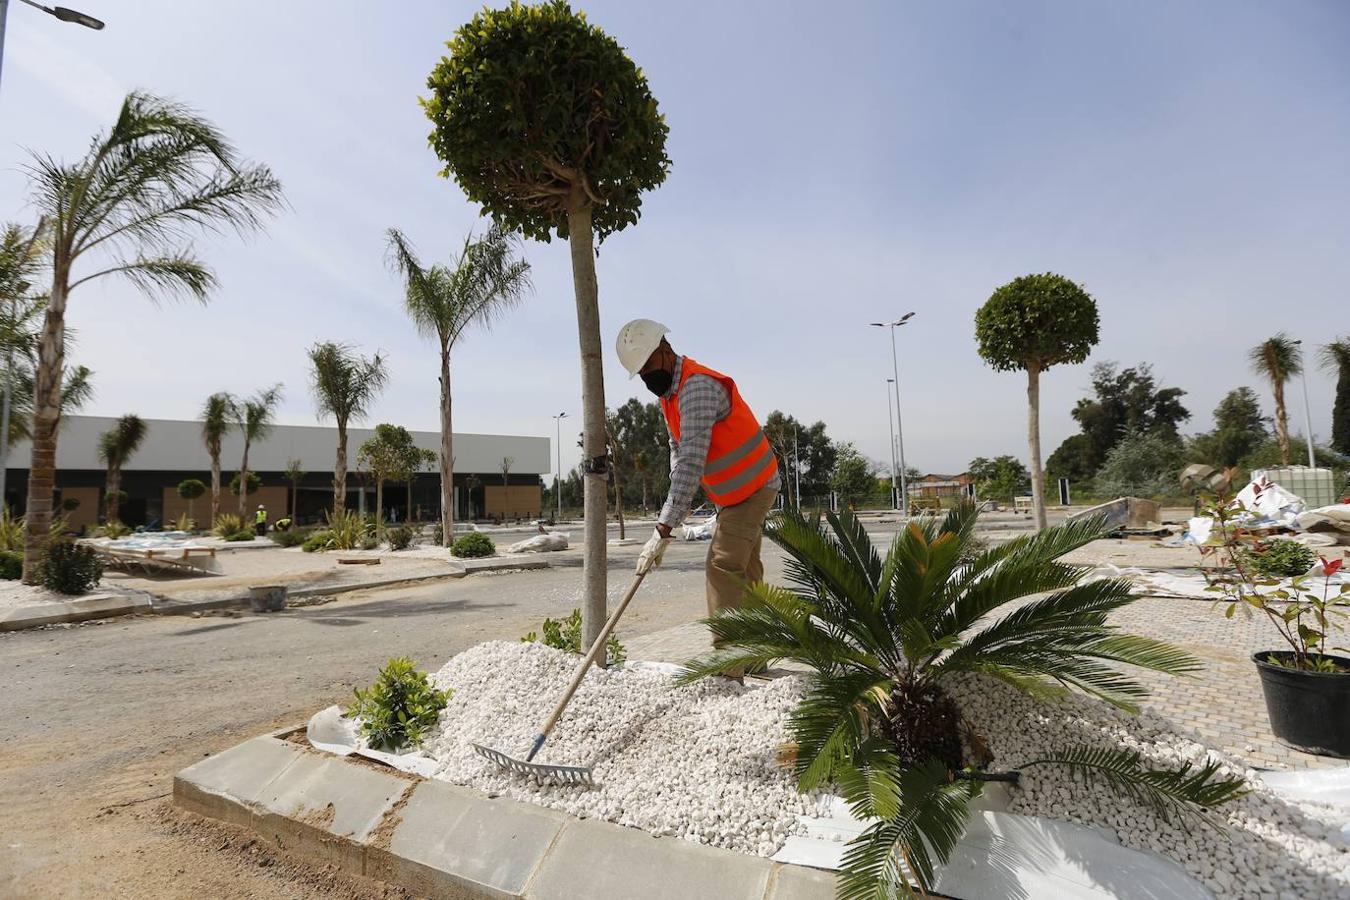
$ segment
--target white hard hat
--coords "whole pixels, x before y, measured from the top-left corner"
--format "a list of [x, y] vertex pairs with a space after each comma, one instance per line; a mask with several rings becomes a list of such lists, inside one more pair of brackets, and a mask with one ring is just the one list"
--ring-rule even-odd
[[616, 350], [621, 363], [630, 374], [630, 378], [636, 375], [659, 345], [669, 329], [661, 323], [648, 319], [635, 319], [624, 325], [619, 331], [616, 343]]

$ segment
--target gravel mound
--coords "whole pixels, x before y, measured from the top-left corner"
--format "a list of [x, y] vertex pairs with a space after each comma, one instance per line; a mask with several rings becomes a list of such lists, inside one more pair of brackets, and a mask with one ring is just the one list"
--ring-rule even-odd
[[519, 800], [736, 851], [765, 856], [775, 854], [789, 834], [802, 833], [798, 815], [824, 815], [829, 801], [820, 795], [799, 795], [791, 774], [776, 763], [776, 749], [787, 740], [787, 719], [803, 693], [800, 678], [784, 678], [756, 688], [714, 680], [677, 688], [666, 673], [636, 668], [591, 671], [535, 761], [594, 766], [595, 787], [548, 785], [500, 770], [471, 750], [470, 742], [481, 743], [522, 758], [575, 670], [579, 657], [534, 643], [489, 642], [462, 652], [431, 677], [439, 685], [456, 691], [440, 718], [441, 732], [422, 748], [440, 763], [436, 778]]
[[[828, 796], [797, 794], [791, 774], [776, 763], [777, 748], [787, 741], [787, 719], [804, 692], [803, 678], [780, 678], [761, 687], [740, 687], [717, 679], [677, 688], [664, 672], [640, 668], [592, 670], [537, 760], [595, 767], [595, 787], [547, 785], [501, 771], [471, 750], [472, 741], [522, 756], [575, 669], [578, 657], [532, 643], [490, 642], [465, 651], [432, 676], [436, 684], [456, 690], [425, 750], [439, 763], [436, 777], [489, 793], [737, 851], [770, 857], [790, 835], [804, 833], [798, 815], [827, 816]], [[1126, 845], [1175, 859], [1221, 898], [1293, 897], [1350, 899], [1350, 854], [1340, 828], [1345, 816], [1326, 806], [1288, 802], [1262, 786], [1256, 773], [1153, 714], [1129, 716], [1091, 698], [1074, 696], [1053, 707], [1035, 703], [999, 681], [972, 676], [953, 681], [948, 688], [995, 758], [993, 769], [1013, 768], [1053, 749], [1079, 745], [1127, 747], [1166, 767], [1215, 759], [1250, 782], [1253, 793], [1219, 811], [1229, 824], [1223, 832], [1188, 819], [1168, 820], [1097, 783], [1086, 784], [1058, 766], [1031, 769], [1012, 793], [1011, 811], [1109, 829]]]
[[1190, 818], [1168, 820], [1097, 783], [1087, 784], [1061, 767], [1035, 767], [1022, 775], [1019, 789], [1012, 791], [1011, 812], [1048, 817], [1113, 830], [1122, 844], [1177, 860], [1220, 898], [1332, 898], [1350, 900], [1350, 855], [1341, 828], [1346, 816], [1326, 806], [1288, 802], [1263, 786], [1256, 771], [1201, 742], [1198, 737], [1147, 711], [1133, 717], [1095, 699], [1075, 695], [1052, 707], [1035, 703], [1002, 682], [976, 676], [957, 680], [948, 687], [971, 725], [986, 741], [999, 769], [1014, 767], [1044, 755], [1048, 749], [1074, 746], [1125, 747], [1155, 764], [1168, 767], [1217, 761], [1224, 764], [1224, 774], [1244, 776], [1253, 793], [1218, 809], [1216, 818], [1228, 820], [1226, 834]]

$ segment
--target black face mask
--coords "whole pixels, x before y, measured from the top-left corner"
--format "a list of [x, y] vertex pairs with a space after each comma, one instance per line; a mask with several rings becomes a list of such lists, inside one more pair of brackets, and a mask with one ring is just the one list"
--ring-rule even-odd
[[669, 390], [673, 381], [673, 373], [663, 369], [659, 369], [650, 372], [640, 373], [640, 377], [649, 390], [658, 397], [663, 397]]

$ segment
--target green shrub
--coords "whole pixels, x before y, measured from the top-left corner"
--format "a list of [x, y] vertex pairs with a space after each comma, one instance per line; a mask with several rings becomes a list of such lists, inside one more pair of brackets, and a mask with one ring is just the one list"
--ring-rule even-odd
[[102, 576], [102, 564], [94, 548], [67, 540], [54, 540], [49, 545], [41, 568], [41, 581], [48, 589], [67, 595], [85, 594]]
[[224, 540], [228, 542], [242, 542], [251, 541], [256, 538], [256, 532], [251, 528], [245, 528], [225, 536]]
[[273, 542], [282, 547], [293, 547], [302, 545], [307, 541], [309, 534], [305, 532], [294, 529], [284, 530], [285, 531], [273, 529], [269, 532], [268, 536]]
[[474, 558], [491, 556], [495, 554], [495, 545], [489, 536], [480, 532], [471, 532], [454, 540], [451, 549], [452, 555], [463, 558]]
[[21, 553], [4, 549], [0, 554], [0, 580], [17, 580], [21, 578], [23, 557]]
[[418, 671], [409, 658], [392, 658], [380, 672], [375, 682], [366, 690], [354, 689], [355, 701], [347, 710], [347, 716], [360, 719], [359, 728], [371, 747], [382, 750], [396, 751], [406, 746], [420, 744], [429, 729], [436, 724], [439, 713], [447, 704], [452, 691], [438, 689], [430, 683], [426, 674]]
[[[579, 609], [574, 609], [567, 617], [561, 620], [545, 619], [541, 626], [542, 638], [536, 632], [531, 632], [520, 638], [524, 642], [540, 642], [549, 647], [577, 654], [583, 653], [582, 640], [582, 617]], [[606, 643], [606, 657], [609, 665], [615, 665], [626, 661], [626, 649], [615, 635], [611, 634]]]
[[132, 533], [132, 529], [119, 521], [112, 521], [96, 528], [93, 533], [93, 537], [104, 537], [114, 539], [118, 539], [126, 536]]
[[373, 531], [369, 531], [360, 537], [358, 547], [362, 550], [373, 550], [378, 548], [380, 543], [378, 535]]
[[369, 524], [361, 514], [355, 511], [342, 510], [328, 513], [328, 531], [331, 536], [331, 548], [339, 550], [352, 550], [360, 547], [372, 530]]
[[403, 550], [412, 547], [415, 535], [414, 529], [404, 524], [386, 529], [385, 536], [389, 543], [391, 550]]
[[444, 541], [444, 531], [442, 522], [438, 522], [433, 526], [432, 533], [432, 541], [435, 546], [442, 546]]
[[1317, 560], [1316, 553], [1310, 548], [1295, 541], [1280, 539], [1274, 539], [1241, 551], [1243, 565], [1257, 575], [1276, 578], [1293, 577], [1305, 574]]
[[237, 533], [245, 528], [245, 524], [241, 517], [233, 514], [224, 513], [218, 515], [212, 526], [212, 534], [218, 537], [227, 538], [231, 535]]
[[332, 548], [332, 533], [325, 529], [312, 531], [304, 540], [301, 546], [304, 552], [321, 552]]

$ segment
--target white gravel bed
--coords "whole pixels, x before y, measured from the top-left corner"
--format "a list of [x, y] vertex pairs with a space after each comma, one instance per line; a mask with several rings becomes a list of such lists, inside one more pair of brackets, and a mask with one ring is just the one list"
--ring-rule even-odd
[[[676, 688], [665, 672], [639, 669], [592, 670], [537, 761], [594, 766], [595, 787], [551, 785], [502, 771], [473, 752], [469, 742], [483, 743], [521, 758], [574, 670], [579, 658], [537, 644], [493, 642], [476, 646], [453, 658], [432, 679], [456, 691], [424, 750], [439, 762], [436, 777], [489, 793], [737, 851], [770, 857], [790, 835], [804, 833], [797, 816], [828, 816], [828, 795], [798, 795], [793, 777], [776, 763], [776, 749], [787, 740], [787, 718], [803, 694], [804, 679], [788, 676], [759, 687], [741, 687], [717, 679]], [[1188, 819], [1167, 820], [1098, 783], [1087, 785], [1059, 766], [1030, 769], [1012, 794], [1010, 811], [1109, 829], [1126, 845], [1176, 860], [1221, 898], [1293, 897], [1350, 899], [1350, 853], [1341, 830], [1345, 813], [1320, 804], [1287, 802], [1262, 785], [1256, 773], [1150, 712], [1132, 717], [1089, 697], [1074, 696], [1053, 707], [1033, 702], [999, 681], [971, 675], [950, 685], [951, 693], [995, 757], [993, 769], [1013, 768], [1054, 748], [1084, 745], [1127, 747], [1165, 767], [1216, 759], [1249, 782], [1253, 793], [1217, 811], [1228, 823], [1226, 834]]]
[[97, 585], [87, 595], [63, 595], [39, 585], [27, 585], [17, 580], [0, 580], [0, 608], [13, 608], [48, 603], [56, 603], [77, 600], [94, 595], [101, 595], [114, 592]]
[[1011, 811], [1111, 829], [1124, 845], [1158, 853], [1177, 861], [1221, 898], [1331, 898], [1350, 900], [1350, 853], [1341, 830], [1345, 813], [1316, 803], [1297, 804], [1279, 797], [1260, 783], [1258, 773], [1205, 744], [1192, 732], [1177, 730], [1169, 721], [1148, 711], [1132, 717], [1090, 697], [1073, 696], [1054, 707], [1034, 703], [1004, 683], [972, 676], [957, 683], [951, 691], [967, 719], [985, 739], [999, 769], [1014, 767], [1044, 754], [1047, 749], [1075, 746], [1127, 747], [1160, 766], [1175, 767], [1187, 761], [1199, 765], [1212, 759], [1225, 764], [1225, 774], [1242, 775], [1250, 782], [1252, 793], [1217, 810], [1215, 817], [1228, 820], [1227, 834], [1188, 819], [1165, 819], [1104, 786], [1088, 786], [1061, 767], [1035, 767], [1022, 775], [1019, 789], [1012, 791]]
[[677, 688], [665, 673], [639, 669], [592, 670], [536, 761], [594, 766], [595, 787], [550, 785], [502, 771], [472, 751], [470, 742], [482, 743], [523, 759], [539, 726], [548, 715], [579, 663], [579, 657], [532, 643], [489, 642], [462, 652], [432, 677], [438, 685], [456, 690], [441, 718], [441, 733], [423, 746], [439, 763], [438, 778], [498, 795], [710, 845], [762, 856], [774, 854], [789, 834], [802, 833], [798, 815], [826, 815], [826, 798], [798, 794], [791, 774], [776, 764], [776, 749], [786, 741], [787, 717], [802, 695], [800, 679], [788, 678], [750, 689], [718, 680]]

